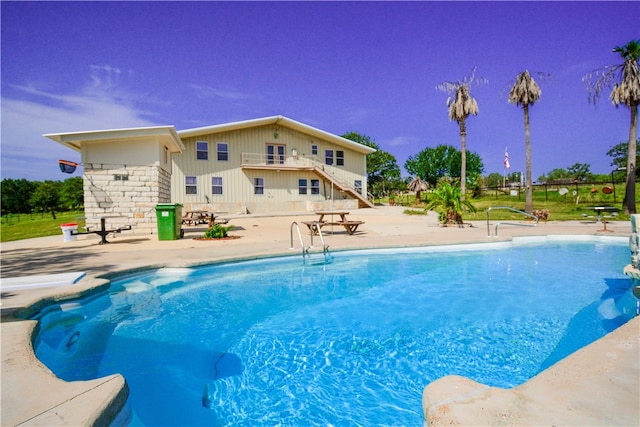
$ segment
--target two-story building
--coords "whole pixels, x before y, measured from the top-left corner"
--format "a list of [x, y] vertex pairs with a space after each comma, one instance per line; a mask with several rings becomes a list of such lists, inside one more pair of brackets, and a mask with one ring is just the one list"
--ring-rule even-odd
[[249, 213], [299, 211], [311, 211], [323, 209], [353, 209], [373, 206], [367, 197], [366, 158], [374, 149], [282, 116], [269, 117], [177, 131], [171, 126], [50, 134], [46, 137], [80, 152], [84, 174], [85, 210], [90, 226], [94, 218], [107, 215], [121, 216], [123, 223], [133, 224], [137, 232], [155, 232], [155, 205], [159, 203], [181, 203], [186, 210], [200, 209], [231, 213]]

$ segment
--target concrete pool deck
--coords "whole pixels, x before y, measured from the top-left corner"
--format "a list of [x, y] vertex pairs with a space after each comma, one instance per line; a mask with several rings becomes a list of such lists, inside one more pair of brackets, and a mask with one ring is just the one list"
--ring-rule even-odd
[[[37, 322], [20, 319], [14, 315], [36, 311], [49, 301], [58, 300], [98, 287], [108, 286], [108, 281], [98, 277], [105, 274], [157, 266], [185, 266], [227, 260], [300, 253], [300, 245], [294, 233], [294, 250], [289, 250], [291, 223], [314, 220], [314, 213], [292, 213], [287, 215], [269, 216], [244, 215], [229, 216], [235, 228], [229, 233], [239, 239], [219, 241], [201, 241], [192, 239], [203, 234], [205, 226], [185, 227], [185, 239], [159, 242], [156, 235], [121, 234], [108, 238], [110, 245], [99, 245], [97, 236], [79, 236], [77, 241], [63, 242], [62, 234], [58, 236], [2, 243], [0, 278], [85, 272], [86, 276], [71, 285], [2, 289], [1, 312], [2, 371], [0, 405], [2, 426], [33, 425], [104, 425], [126, 398], [125, 380], [119, 375], [87, 381], [69, 383], [58, 379], [34, 357], [30, 339]], [[446, 377], [431, 384], [424, 396], [424, 412], [429, 425], [457, 424], [462, 425], [640, 425], [640, 318], [635, 318], [621, 328], [570, 356], [519, 387], [509, 390], [491, 388], [457, 377]], [[500, 226], [499, 237], [494, 237], [496, 221], [492, 221], [491, 237], [487, 237], [487, 227], [484, 221], [472, 222], [473, 227], [455, 228], [438, 227], [436, 215], [422, 216], [403, 215], [404, 208], [386, 206], [352, 211], [349, 219], [365, 221], [354, 235], [348, 235], [344, 229], [322, 228], [331, 251], [361, 248], [477, 243], [505, 241], [517, 236], [582, 235], [630, 237], [630, 222], [607, 222], [605, 232], [603, 225], [592, 221], [547, 222], [534, 227]]]

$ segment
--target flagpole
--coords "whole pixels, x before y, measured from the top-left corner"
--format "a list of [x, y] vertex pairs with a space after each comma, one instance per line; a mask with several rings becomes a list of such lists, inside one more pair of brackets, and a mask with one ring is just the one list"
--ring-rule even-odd
[[504, 167], [503, 180], [503, 187], [506, 188], [506, 175], [507, 169], [510, 169], [509, 157], [508, 152], [508, 146], [506, 146], [505, 149], [505, 155], [503, 163]]
[[507, 156], [506, 158], [508, 151], [508, 147], [505, 147], [505, 159], [503, 162], [503, 188], [506, 188], [506, 162]]

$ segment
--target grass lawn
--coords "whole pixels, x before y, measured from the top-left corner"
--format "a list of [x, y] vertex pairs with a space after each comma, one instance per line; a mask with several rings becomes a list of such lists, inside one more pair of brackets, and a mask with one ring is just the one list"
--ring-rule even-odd
[[3, 216], [0, 222], [0, 242], [6, 242], [38, 237], [57, 235], [62, 239], [62, 233], [60, 225], [66, 223], [77, 223], [80, 227], [84, 226], [84, 211], [70, 211], [72, 212], [56, 213], [56, 219], [53, 219], [50, 213], [44, 214], [13, 214]]
[[[615, 185], [617, 193], [615, 203], [613, 194], [605, 194], [596, 187], [597, 192], [592, 192], [593, 186], [582, 186], [578, 188], [569, 187], [567, 194], [560, 194], [557, 188], [550, 187], [546, 190], [536, 187], [533, 193], [533, 209], [547, 209], [549, 213], [548, 221], [584, 220], [585, 215], [592, 216], [597, 215], [588, 207], [595, 206], [614, 206], [620, 208], [617, 217], [608, 219], [628, 221], [630, 216], [624, 214], [624, 209], [622, 205], [622, 199], [624, 195], [624, 185]], [[525, 207], [525, 193], [516, 191], [515, 196], [504, 192], [490, 191], [475, 198], [468, 195], [467, 198], [477, 210], [475, 213], [467, 212], [463, 214], [463, 219], [469, 221], [486, 220], [487, 216], [486, 211], [488, 207], [506, 206], [524, 211]], [[423, 210], [428, 202], [430, 196], [428, 192], [422, 192], [422, 198], [427, 202], [420, 205], [415, 205], [415, 196], [409, 194], [396, 197], [396, 204], [402, 204], [408, 208], [406, 214], [424, 214]], [[528, 218], [518, 213], [507, 210], [491, 210], [490, 215], [490, 220], [523, 220]], [[637, 192], [635, 200], [640, 200], [640, 196]], [[382, 202], [387, 203], [383, 198]]]

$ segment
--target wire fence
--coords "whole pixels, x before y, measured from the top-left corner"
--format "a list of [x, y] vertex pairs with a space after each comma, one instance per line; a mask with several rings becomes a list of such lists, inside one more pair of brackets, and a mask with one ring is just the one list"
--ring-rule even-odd
[[[545, 183], [533, 185], [533, 200], [539, 202], [553, 202], [591, 205], [595, 204], [612, 205], [622, 204], [624, 199], [625, 189], [625, 183], [599, 182], [592, 182], [586, 183], [573, 182], [569, 183]], [[481, 195], [487, 197], [492, 197], [500, 201], [525, 201], [526, 195], [526, 187], [519, 184], [514, 184], [509, 186], [487, 187], [481, 189]], [[635, 198], [638, 199], [638, 193]]]

